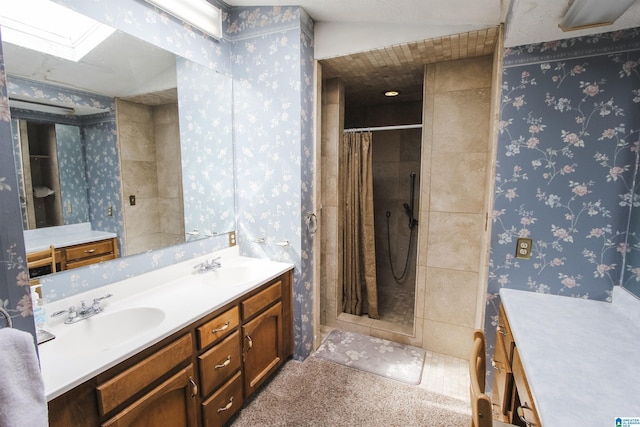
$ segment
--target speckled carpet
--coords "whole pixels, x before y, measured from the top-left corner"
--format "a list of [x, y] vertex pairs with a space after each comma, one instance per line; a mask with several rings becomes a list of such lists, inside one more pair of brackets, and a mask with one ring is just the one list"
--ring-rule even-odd
[[276, 426], [297, 427], [396, 427], [466, 427], [470, 425], [470, 408], [467, 402], [427, 391], [418, 387], [392, 380], [334, 363], [312, 355], [303, 362], [290, 360], [283, 366], [272, 380], [262, 387], [230, 423], [234, 427]]
[[423, 349], [361, 334], [333, 329], [316, 352], [316, 356], [347, 366], [410, 384], [416, 385], [420, 383], [424, 363], [425, 353]]

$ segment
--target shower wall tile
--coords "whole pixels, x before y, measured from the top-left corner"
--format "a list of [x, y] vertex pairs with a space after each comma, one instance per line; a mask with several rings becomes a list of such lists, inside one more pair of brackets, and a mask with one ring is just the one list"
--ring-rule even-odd
[[337, 158], [328, 158], [324, 157], [322, 164], [323, 188], [322, 187], [323, 199], [323, 205], [336, 206], [338, 202], [339, 180], [339, 171]]
[[437, 63], [435, 67], [436, 68], [435, 91], [439, 93], [464, 90], [468, 89], [487, 88], [491, 87], [493, 56], [488, 56]]
[[127, 201], [124, 208], [127, 238], [126, 240], [128, 245], [129, 238], [142, 236], [157, 233], [160, 229], [160, 221], [158, 205], [158, 198], [152, 198], [150, 199], [142, 199], [136, 200], [136, 205], [131, 207]]
[[336, 255], [338, 254], [338, 241], [339, 236], [338, 225], [338, 210], [336, 206], [323, 206], [322, 213], [323, 228], [326, 237], [322, 239], [323, 252]]
[[132, 254], [138, 254], [146, 252], [149, 250], [159, 249], [162, 248], [163, 237], [163, 233], [155, 232], [157, 233], [143, 235], [139, 236], [130, 237], [127, 243], [127, 250]]
[[441, 212], [451, 212], [482, 213], [485, 208], [485, 185], [487, 155], [482, 153], [437, 153], [433, 155], [431, 199], [431, 210]]
[[426, 266], [419, 264], [417, 270], [416, 294], [415, 295], [415, 316], [417, 321], [413, 323], [415, 326], [422, 325], [422, 319], [424, 319], [425, 302], [426, 298], [425, 297], [427, 286], [427, 273], [428, 269]]
[[[425, 299], [430, 302], [424, 307], [424, 318], [426, 319], [449, 323], [461, 326], [474, 327], [477, 289], [479, 277], [477, 272], [472, 272], [429, 267], [427, 271], [426, 280], [429, 285], [426, 291]], [[456, 295], [457, 303], [453, 310], [450, 303], [451, 295]]]
[[158, 198], [159, 207], [160, 231], [163, 233], [178, 235], [183, 235], [182, 241], [184, 241], [184, 226], [182, 206], [181, 199], [173, 198]]
[[484, 214], [470, 214], [443, 212], [432, 212], [429, 224], [428, 249], [427, 266], [432, 267], [437, 267], [475, 272], [479, 271], [479, 262], [482, 248], [481, 235], [478, 231], [484, 228]]
[[490, 126], [489, 120], [490, 102], [490, 89], [474, 89], [462, 91], [441, 93], [435, 93], [433, 132], [433, 151], [441, 153], [457, 153], [461, 152], [474, 153], [487, 151]]
[[156, 162], [152, 161], [122, 160], [122, 172], [123, 192], [126, 200], [131, 195], [135, 195], [137, 199], [150, 198], [158, 197], [158, 188]]
[[468, 360], [471, 349], [472, 340], [468, 338], [473, 336], [474, 328], [467, 327], [453, 324], [424, 319], [423, 324], [423, 337], [424, 343], [423, 348], [427, 348], [429, 351]]

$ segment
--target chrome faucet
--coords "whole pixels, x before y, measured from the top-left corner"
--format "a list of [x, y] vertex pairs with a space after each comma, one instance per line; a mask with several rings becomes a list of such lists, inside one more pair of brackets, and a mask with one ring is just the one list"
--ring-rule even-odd
[[112, 294], [106, 294], [105, 296], [98, 298], [94, 298], [91, 306], [87, 306], [84, 300], [81, 301], [81, 305], [80, 310], [77, 310], [75, 306], [70, 306], [67, 310], [63, 310], [55, 312], [50, 317], [56, 317], [61, 315], [65, 313], [69, 313], [64, 323], [69, 324], [75, 323], [93, 316], [103, 311], [103, 308], [100, 304], [100, 300], [101, 301], [112, 296]]
[[194, 266], [194, 269], [197, 269], [197, 272], [201, 274], [211, 271], [215, 271], [222, 267], [221, 261], [221, 257], [218, 257], [214, 259], [209, 261], [205, 261]]

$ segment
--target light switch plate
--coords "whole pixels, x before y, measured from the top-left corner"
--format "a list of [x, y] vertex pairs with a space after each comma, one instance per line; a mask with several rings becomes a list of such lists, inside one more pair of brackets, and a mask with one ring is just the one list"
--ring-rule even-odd
[[517, 244], [516, 253], [515, 257], [521, 259], [530, 259], [531, 255], [532, 247], [532, 239], [526, 238], [517, 238]]

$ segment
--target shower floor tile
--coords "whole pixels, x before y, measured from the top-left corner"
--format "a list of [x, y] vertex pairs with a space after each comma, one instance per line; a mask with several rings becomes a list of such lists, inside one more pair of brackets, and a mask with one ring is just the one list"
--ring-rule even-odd
[[378, 285], [378, 302], [379, 320], [390, 322], [404, 327], [413, 328], [414, 318], [415, 294], [415, 287], [406, 283], [402, 284], [392, 283], [386, 283]]

